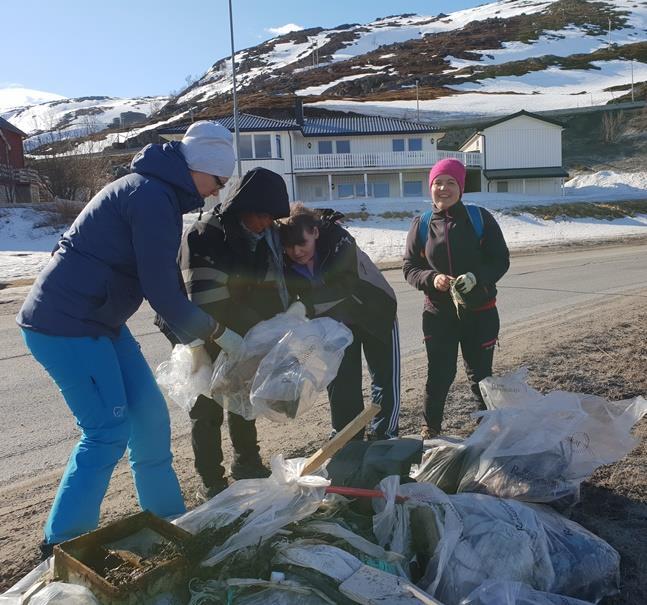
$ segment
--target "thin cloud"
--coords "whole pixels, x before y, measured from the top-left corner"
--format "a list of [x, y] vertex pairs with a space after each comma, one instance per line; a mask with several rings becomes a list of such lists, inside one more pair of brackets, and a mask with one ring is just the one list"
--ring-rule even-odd
[[289, 23], [279, 27], [269, 28], [266, 29], [267, 32], [275, 36], [278, 36], [286, 34], [290, 32], [296, 31], [300, 31], [304, 29], [302, 26], [293, 23]]

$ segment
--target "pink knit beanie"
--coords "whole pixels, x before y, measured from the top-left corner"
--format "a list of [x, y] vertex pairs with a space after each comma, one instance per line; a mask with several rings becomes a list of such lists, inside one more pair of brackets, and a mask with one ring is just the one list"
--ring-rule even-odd
[[453, 158], [441, 160], [434, 165], [430, 171], [429, 176], [429, 188], [431, 188], [433, 181], [439, 176], [445, 174], [454, 178], [458, 184], [462, 195], [464, 190], [466, 175], [466, 168], [462, 162]]

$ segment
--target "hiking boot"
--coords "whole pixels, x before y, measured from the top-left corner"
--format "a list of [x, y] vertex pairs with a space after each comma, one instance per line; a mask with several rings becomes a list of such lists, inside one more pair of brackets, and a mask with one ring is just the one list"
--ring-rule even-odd
[[43, 540], [39, 545], [40, 557], [40, 561], [45, 561], [53, 555], [53, 549], [58, 543], [48, 543]]
[[232, 463], [230, 469], [230, 477], [235, 480], [266, 478], [270, 476], [271, 472], [262, 462], [260, 458], [250, 461], [243, 461], [237, 460]]
[[228, 480], [224, 478], [208, 487], [204, 485], [199, 487], [196, 493], [196, 499], [199, 504], [206, 502], [211, 499], [224, 490], [228, 487]]

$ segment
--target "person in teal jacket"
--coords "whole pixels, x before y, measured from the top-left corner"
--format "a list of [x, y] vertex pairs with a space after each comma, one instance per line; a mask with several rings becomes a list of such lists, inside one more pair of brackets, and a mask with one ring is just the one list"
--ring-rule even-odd
[[145, 147], [132, 161], [131, 173], [106, 186], [88, 204], [61, 239], [51, 259], [34, 284], [17, 317], [27, 347], [57, 384], [82, 433], [69, 459], [45, 527], [45, 539], [41, 547], [43, 556], [50, 555], [53, 545], [91, 530], [98, 525], [100, 507], [114, 467], [127, 449], [140, 506], [163, 517], [178, 515], [185, 510], [181, 491], [172, 466], [169, 414], [166, 403], [144, 358], [126, 323], [145, 299], [163, 317], [183, 344], [213, 340], [226, 350], [236, 351], [242, 339], [216, 322], [188, 299], [178, 283], [176, 261], [182, 230], [182, 214], [202, 207], [204, 198], [217, 193], [231, 175], [235, 162], [230, 132], [219, 123], [203, 121], [191, 125], [182, 141]]

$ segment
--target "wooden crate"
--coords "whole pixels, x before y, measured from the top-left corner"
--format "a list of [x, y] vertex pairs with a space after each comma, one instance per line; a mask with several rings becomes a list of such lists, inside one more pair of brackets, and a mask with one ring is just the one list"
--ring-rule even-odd
[[[102, 528], [57, 545], [54, 549], [54, 574], [59, 580], [87, 586], [104, 605], [121, 605], [141, 603], [157, 594], [175, 591], [187, 581], [188, 562], [183, 554], [172, 555], [170, 559], [158, 561], [148, 570], [145, 556], [128, 547], [129, 542], [137, 541], [137, 536], [149, 537], [164, 543], [181, 546], [187, 542], [191, 534], [149, 512], [145, 511], [112, 523]], [[146, 569], [133, 579], [114, 583], [105, 577], [120, 564], [128, 569]]]

